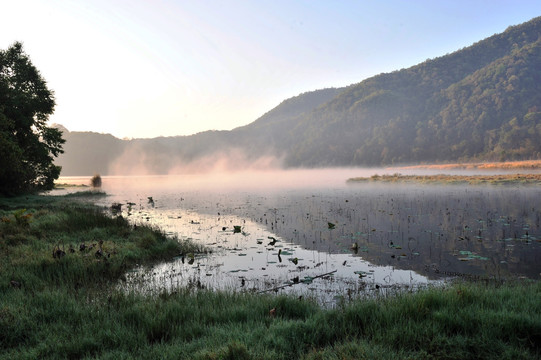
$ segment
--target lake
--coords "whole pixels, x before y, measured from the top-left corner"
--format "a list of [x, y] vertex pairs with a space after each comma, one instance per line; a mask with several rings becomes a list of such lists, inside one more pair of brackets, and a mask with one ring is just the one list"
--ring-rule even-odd
[[[121, 215], [136, 224], [143, 223], [158, 226], [169, 235], [203, 244], [210, 252], [203, 254], [186, 254], [149, 268], [137, 268], [127, 274], [123, 287], [150, 292], [184, 287], [257, 292], [293, 293], [299, 296], [316, 297], [321, 304], [330, 306], [343, 299], [413, 290], [457, 278], [478, 280], [493, 279], [540, 278], [541, 266], [541, 187], [522, 187], [472, 186], [346, 183], [347, 178], [397, 172], [393, 169], [333, 169], [245, 172], [165, 176], [103, 177], [103, 189], [110, 195], [96, 202], [110, 210], [113, 203], [122, 203]], [[59, 183], [88, 183], [90, 178], [59, 178]]]

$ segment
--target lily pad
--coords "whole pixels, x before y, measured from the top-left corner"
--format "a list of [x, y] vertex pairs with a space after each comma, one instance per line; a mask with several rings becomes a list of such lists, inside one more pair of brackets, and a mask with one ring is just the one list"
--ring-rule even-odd
[[478, 259], [476, 260], [481, 260], [485, 261], [490, 259], [489, 258], [481, 256], [478, 255], [470, 251], [462, 250], [464, 251], [459, 251], [460, 255], [465, 255], [468, 257], [462, 257], [458, 259], [461, 261], [468, 261]]
[[359, 270], [360, 271], [354, 271], [354, 275], [355, 274], [359, 275], [359, 278], [363, 278], [368, 276], [373, 275], [372, 273]]

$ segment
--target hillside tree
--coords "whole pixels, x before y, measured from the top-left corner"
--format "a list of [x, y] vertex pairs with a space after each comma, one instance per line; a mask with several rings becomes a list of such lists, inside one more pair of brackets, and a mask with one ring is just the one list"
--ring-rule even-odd
[[53, 92], [47, 88], [46, 82], [42, 77], [40, 73], [32, 64], [21, 43], [16, 42], [6, 50], [0, 50], [0, 194], [7, 195], [14, 195], [52, 189], [54, 185], [54, 181], [59, 177], [61, 168], [53, 163], [54, 158], [63, 152], [62, 145], [65, 141], [62, 137], [62, 133], [57, 129], [47, 126], [48, 117], [54, 112], [55, 101]]

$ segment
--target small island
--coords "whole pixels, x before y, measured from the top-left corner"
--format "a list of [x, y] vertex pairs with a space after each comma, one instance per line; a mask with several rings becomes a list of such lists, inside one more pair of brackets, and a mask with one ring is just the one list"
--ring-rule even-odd
[[480, 185], [484, 184], [495, 185], [541, 185], [541, 174], [510, 174], [488, 175], [448, 175], [444, 174], [430, 175], [404, 175], [397, 173], [390, 175], [380, 175], [376, 174], [369, 177], [358, 177], [348, 179], [348, 183], [365, 182], [394, 183], [438, 184], [471, 185]]

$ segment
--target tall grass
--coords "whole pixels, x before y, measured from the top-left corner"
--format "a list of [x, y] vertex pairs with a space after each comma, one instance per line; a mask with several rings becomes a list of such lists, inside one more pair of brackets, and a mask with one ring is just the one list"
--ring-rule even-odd
[[197, 251], [195, 244], [181, 243], [150, 227], [142, 225], [134, 228], [122, 217], [113, 218], [103, 213], [101, 209], [91, 205], [64, 199], [51, 198], [49, 203], [29, 202], [29, 206], [37, 206], [24, 210], [29, 216], [28, 223], [21, 225], [16, 219], [17, 209], [9, 210], [0, 210], [0, 234], [2, 241], [0, 245], [0, 288], [5, 287], [13, 280], [32, 288], [38, 286], [85, 284], [101, 283], [115, 280], [125, 271], [137, 262], [161, 258], [172, 257], [183, 251]]
[[[539, 297], [541, 290], [538, 284], [499, 287], [465, 284], [444, 290], [434, 289], [415, 294], [407, 294], [391, 299], [368, 300], [332, 310], [322, 310], [313, 303], [291, 298], [243, 294], [181, 291], [153, 297], [109, 291], [97, 293], [84, 288], [72, 291], [55, 288], [25, 296], [21, 290], [8, 289], [0, 305], [3, 331], [0, 340], [5, 358], [20, 354], [42, 358], [105, 357], [118, 356], [142, 358], [260, 358], [264, 359], [319, 358], [361, 358], [374, 356], [378, 358], [531, 359], [540, 356], [541, 333]], [[277, 309], [274, 318], [268, 314], [271, 308]], [[517, 296], [526, 301], [516, 301]]]
[[[24, 204], [27, 212], [32, 214], [29, 223], [24, 225], [9, 221], [1, 222], [0, 230], [0, 359], [64, 358], [145, 359], [358, 359], [368, 358], [389, 359], [531, 359], [541, 357], [541, 284], [537, 282], [506, 284], [459, 283], [443, 288], [433, 288], [417, 293], [404, 293], [394, 297], [358, 301], [329, 310], [320, 309], [314, 302], [290, 297], [229, 292], [194, 291], [184, 288], [151, 296], [119, 291], [115, 285], [125, 270], [136, 263], [168, 257], [180, 251], [194, 251], [192, 243], [180, 244], [155, 229], [138, 226], [136, 230], [121, 218], [111, 218], [90, 205], [50, 200]], [[95, 250], [78, 250], [81, 243], [89, 244], [103, 240], [102, 249], [110, 257], [96, 257]], [[15, 209], [8, 206], [0, 210], [0, 218], [13, 219]], [[60, 247], [67, 253], [60, 257], [53, 257], [53, 249]], [[75, 252], [68, 251], [70, 246], [77, 247]]]

